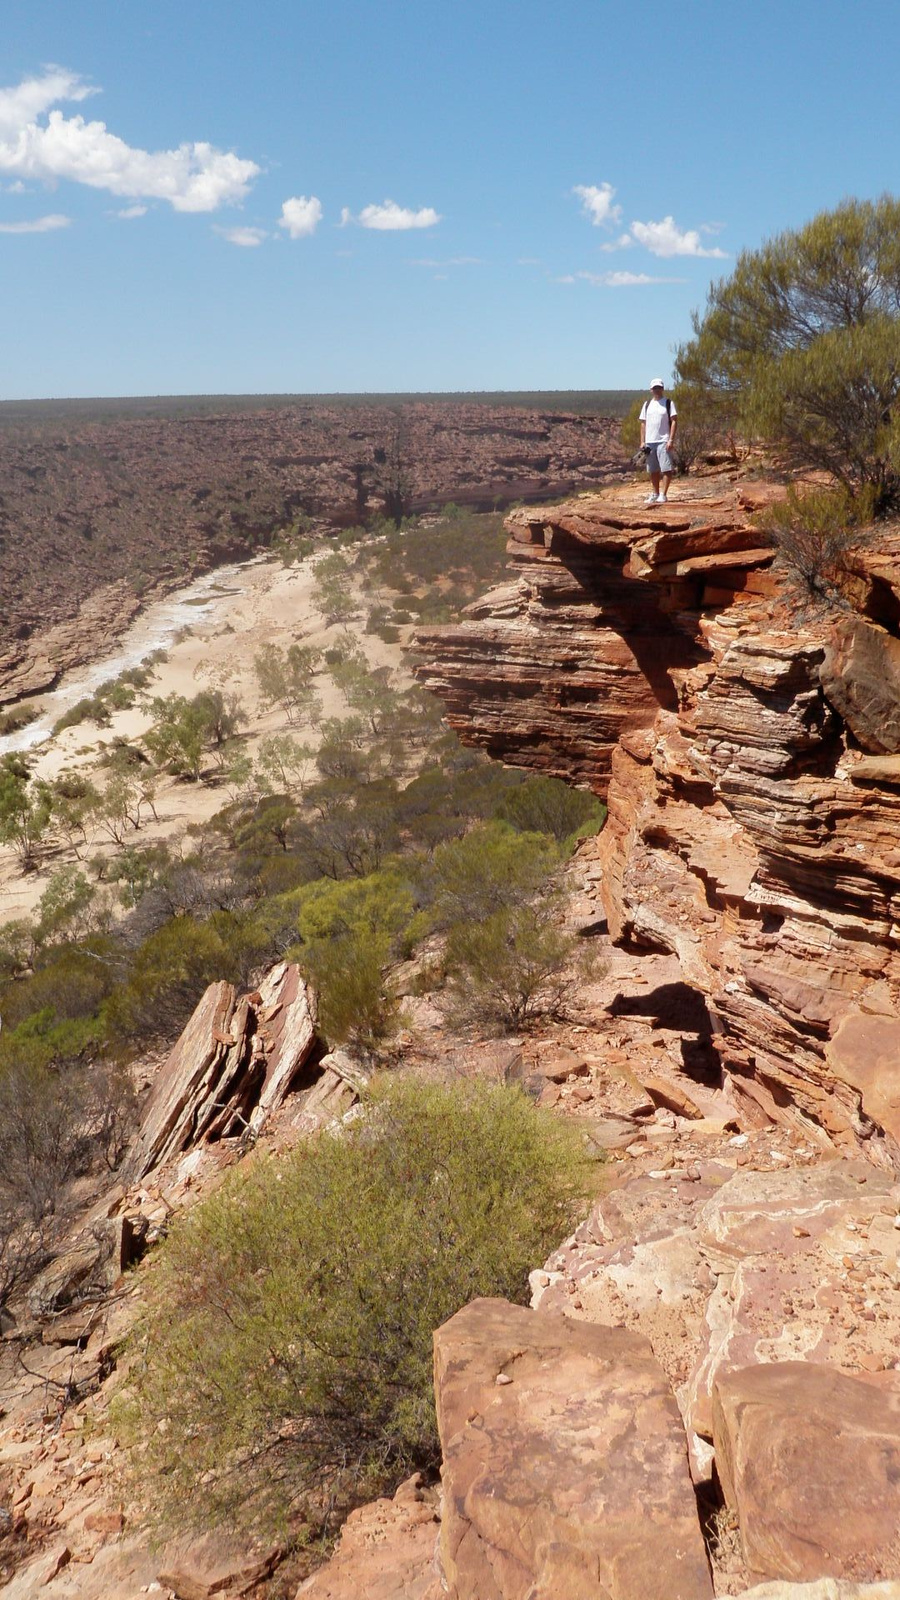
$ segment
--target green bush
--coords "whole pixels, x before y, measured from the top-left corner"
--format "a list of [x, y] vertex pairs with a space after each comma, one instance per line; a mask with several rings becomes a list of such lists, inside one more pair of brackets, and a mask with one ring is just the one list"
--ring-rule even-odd
[[247, 916], [221, 911], [200, 922], [190, 915], [173, 917], [143, 942], [135, 955], [127, 982], [111, 999], [108, 1006], [109, 1024], [114, 1033], [123, 1037], [172, 1036], [182, 1028], [209, 983], [222, 979], [244, 985], [266, 953], [267, 943], [264, 932]]
[[497, 911], [524, 904], [545, 881], [559, 860], [559, 850], [545, 834], [517, 832], [506, 823], [497, 821], [474, 828], [462, 838], [448, 841], [435, 850], [431, 870], [432, 918], [435, 928], [446, 928], [455, 924], [478, 924]]
[[551, 835], [561, 845], [572, 844], [576, 839], [599, 831], [605, 822], [606, 806], [587, 790], [576, 789], [558, 779], [540, 776], [529, 778], [503, 795], [497, 814], [523, 832], [539, 832]]
[[451, 1012], [459, 1023], [497, 1031], [516, 1030], [527, 1026], [538, 1016], [559, 1011], [572, 983], [567, 969], [576, 951], [576, 938], [562, 931], [553, 920], [559, 904], [552, 900], [504, 908], [481, 921], [457, 925], [450, 930], [445, 963], [450, 977]]
[[235, 1172], [215, 1195], [176, 1223], [148, 1283], [149, 1304], [143, 1328], [134, 1340], [133, 1402], [118, 1415], [119, 1434], [133, 1447], [137, 1484], [159, 1509], [178, 1519], [270, 1515], [317, 1532], [357, 1501], [391, 1490], [414, 1469], [433, 1469], [440, 1458], [432, 1391], [432, 1333], [475, 1295], [496, 1295], [527, 1304], [529, 1271], [570, 1228], [587, 1192], [587, 1166], [574, 1130], [534, 1108], [519, 1091], [474, 1083], [437, 1088], [408, 1080], [376, 1087], [362, 1118], [337, 1138], [324, 1135], [279, 1162], [261, 1158]]
[[298, 956], [316, 992], [318, 1025], [331, 1045], [349, 1043], [365, 1051], [374, 1051], [392, 1032], [397, 1019], [397, 1001], [385, 980], [387, 965], [397, 953], [414, 911], [412, 887], [398, 873], [386, 870], [348, 881], [321, 880], [300, 891], [297, 897], [297, 925], [304, 944]]
[[781, 562], [801, 599], [831, 606], [845, 604], [844, 590], [851, 576], [848, 561], [849, 552], [862, 538], [861, 525], [872, 512], [874, 497], [871, 492], [862, 491], [854, 497], [843, 489], [807, 489], [799, 492], [792, 484], [784, 501], [773, 502], [759, 517], [760, 526], [770, 535], [779, 550]]

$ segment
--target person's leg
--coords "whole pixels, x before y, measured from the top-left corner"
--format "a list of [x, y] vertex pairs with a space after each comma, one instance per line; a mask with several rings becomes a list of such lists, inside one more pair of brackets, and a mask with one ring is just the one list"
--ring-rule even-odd
[[671, 473], [667, 472], [660, 475], [660, 486], [657, 490], [658, 497], [664, 500], [667, 498], [668, 489], [671, 477]]
[[658, 449], [654, 446], [647, 453], [646, 464], [652, 487], [651, 495], [648, 499], [648, 504], [659, 497], [661, 476], [658, 458]]
[[661, 444], [657, 447], [656, 454], [660, 471], [661, 488], [657, 490], [658, 498], [665, 501], [667, 497], [668, 489], [674, 467], [674, 463], [665, 445]]

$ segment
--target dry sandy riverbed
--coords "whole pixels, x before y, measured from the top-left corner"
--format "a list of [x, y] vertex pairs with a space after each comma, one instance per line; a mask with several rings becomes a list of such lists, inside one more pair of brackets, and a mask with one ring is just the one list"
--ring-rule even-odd
[[[107, 727], [85, 722], [48, 737], [47, 728], [70, 706], [160, 647], [168, 651], [147, 691], [150, 696], [193, 695], [208, 687], [239, 696], [248, 719], [241, 736], [246, 753], [254, 755], [263, 737], [294, 730], [305, 744], [316, 743], [313, 729], [290, 730], [284, 711], [262, 707], [253, 664], [254, 655], [266, 642], [285, 647], [298, 640], [320, 649], [336, 642], [342, 627], [326, 626], [314, 600], [314, 558], [290, 568], [269, 559], [221, 569], [148, 609], [129, 630], [112, 656], [69, 674], [51, 695], [36, 697], [31, 702], [41, 709], [41, 719], [10, 738], [0, 740], [0, 754], [15, 747], [32, 756], [34, 775], [50, 780], [64, 770], [97, 770], [104, 746], [116, 738], [139, 739], [152, 720], [140, 704], [115, 714]], [[224, 787], [161, 778], [155, 800], [159, 821], [152, 818], [131, 839], [142, 843], [179, 837], [190, 824], [208, 820], [228, 799]], [[14, 851], [0, 846], [0, 924], [32, 913], [52, 872], [72, 856], [63, 851], [50, 856], [41, 871], [21, 876]], [[397, 687], [408, 687], [413, 679], [402, 663], [402, 646], [363, 632], [364, 604], [361, 595], [359, 619], [350, 628], [372, 667], [391, 667]], [[346, 714], [343, 696], [326, 673], [316, 681], [325, 717]], [[83, 853], [88, 856], [113, 848], [98, 834]], [[365, 600], [369, 605], [379, 596], [367, 592]]]

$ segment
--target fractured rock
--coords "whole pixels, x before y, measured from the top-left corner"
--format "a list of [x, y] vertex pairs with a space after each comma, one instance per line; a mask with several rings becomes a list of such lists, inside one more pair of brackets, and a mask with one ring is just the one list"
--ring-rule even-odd
[[144, 1110], [141, 1126], [123, 1167], [124, 1182], [134, 1184], [159, 1165], [200, 1141], [257, 1132], [295, 1083], [313, 1053], [316, 1037], [305, 986], [295, 964], [281, 963], [270, 971], [257, 993], [237, 1001], [233, 986], [221, 981], [210, 985], [159, 1073]]
[[745, 1559], [751, 1576], [761, 1578], [809, 1579], [831, 1577], [871, 1580], [900, 1577], [900, 1379], [893, 1387], [876, 1386], [823, 1367], [799, 1361], [732, 1370], [718, 1378], [714, 1394], [714, 1432], [717, 1466], [727, 1504], [738, 1513]]
[[688, 1469], [686, 1441], [673, 1396], [646, 1340], [624, 1329], [600, 1327], [483, 1298], [459, 1312], [435, 1334], [435, 1387], [443, 1457], [444, 1499], [440, 1549], [445, 1594], [454, 1600], [569, 1600], [646, 1600], [649, 1595], [665, 1595], [667, 1600], [708, 1600], [713, 1592]]

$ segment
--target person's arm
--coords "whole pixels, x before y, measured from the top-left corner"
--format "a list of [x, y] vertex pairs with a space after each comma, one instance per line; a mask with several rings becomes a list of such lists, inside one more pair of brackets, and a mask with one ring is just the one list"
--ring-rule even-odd
[[667, 442], [667, 448], [671, 448], [674, 443], [677, 430], [678, 420], [676, 411], [672, 410], [669, 416], [669, 428]]
[[640, 447], [642, 450], [645, 446], [646, 422], [646, 404], [641, 408], [640, 419]]

